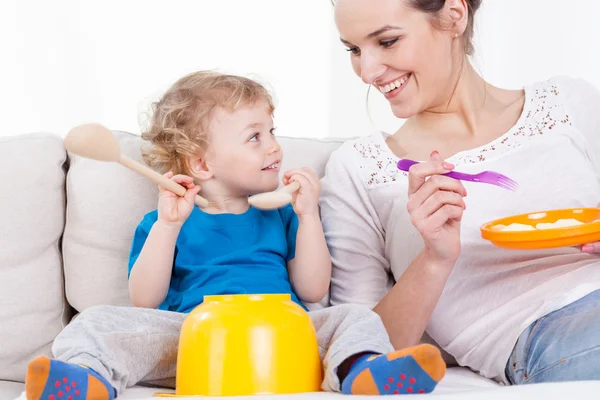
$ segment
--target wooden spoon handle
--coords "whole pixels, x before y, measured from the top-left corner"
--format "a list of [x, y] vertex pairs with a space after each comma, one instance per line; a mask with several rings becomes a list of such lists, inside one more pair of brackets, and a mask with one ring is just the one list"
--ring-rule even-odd
[[286, 186], [280, 189], [279, 190], [279, 191], [292, 194], [300, 188], [300, 186], [299, 182], [295, 181], [293, 182], [292, 182]]
[[[187, 190], [181, 185], [177, 183], [146, 166], [127, 157], [125, 155], [121, 154], [118, 162], [124, 166], [144, 176], [158, 184], [180, 196], [184, 196]], [[195, 195], [195, 204], [200, 207], [205, 207], [208, 205], [208, 201], [199, 195]]]

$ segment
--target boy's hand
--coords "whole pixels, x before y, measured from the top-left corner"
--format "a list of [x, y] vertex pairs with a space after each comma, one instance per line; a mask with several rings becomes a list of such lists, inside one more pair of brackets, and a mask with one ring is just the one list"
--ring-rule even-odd
[[295, 213], [299, 216], [307, 216], [314, 215], [318, 216], [319, 212], [318, 207], [318, 203], [320, 192], [320, 181], [316, 174], [311, 169], [304, 167], [306, 168], [296, 169], [285, 172], [282, 180], [285, 185], [295, 181], [300, 184], [300, 189], [293, 194], [293, 206]]
[[181, 227], [195, 206], [194, 200], [196, 195], [200, 190], [200, 186], [194, 184], [191, 177], [184, 175], [179, 175], [173, 176], [173, 172], [167, 172], [164, 176], [185, 187], [187, 190], [183, 198], [159, 185], [158, 216], [158, 220], [169, 225], [176, 227]]

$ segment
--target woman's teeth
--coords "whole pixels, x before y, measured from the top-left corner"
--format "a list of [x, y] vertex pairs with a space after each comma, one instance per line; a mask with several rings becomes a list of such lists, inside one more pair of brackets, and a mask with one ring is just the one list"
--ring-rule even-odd
[[397, 80], [391, 83], [384, 86], [379, 86], [379, 88], [383, 93], [387, 93], [393, 90], [402, 86], [403, 86], [410, 76], [410, 74], [404, 76]]

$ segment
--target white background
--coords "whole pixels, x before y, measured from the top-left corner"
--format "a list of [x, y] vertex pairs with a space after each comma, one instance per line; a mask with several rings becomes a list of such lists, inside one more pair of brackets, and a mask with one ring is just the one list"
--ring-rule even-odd
[[[64, 134], [75, 125], [86, 122], [100, 122], [112, 129], [140, 132], [140, 120], [151, 102], [171, 83], [184, 74], [197, 69], [214, 69], [256, 77], [270, 85], [277, 96], [276, 124], [280, 135], [304, 137], [345, 137], [369, 134], [372, 129], [395, 130], [402, 122], [392, 117], [386, 102], [372, 91], [369, 107], [373, 124], [367, 115], [366, 86], [351, 71], [347, 53], [339, 41], [333, 22], [329, 0], [102, 0], [0, 0], [0, 106], [2, 121], [0, 136], [42, 131]], [[483, 7], [477, 19], [475, 66], [492, 84], [514, 88], [558, 74], [584, 77], [600, 87], [600, 0], [483, 0]]]

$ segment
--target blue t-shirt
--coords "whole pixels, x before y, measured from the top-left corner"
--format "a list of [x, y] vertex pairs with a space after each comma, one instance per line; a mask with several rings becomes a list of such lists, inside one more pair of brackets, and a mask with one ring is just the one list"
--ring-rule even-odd
[[[291, 294], [292, 300], [306, 309], [292, 290], [287, 269], [287, 262], [294, 258], [298, 225], [298, 219], [292, 207], [289, 205], [277, 210], [260, 210], [251, 206], [244, 214], [208, 214], [195, 207], [188, 219], [183, 225], [176, 242], [172, 275], [167, 296], [158, 309], [186, 313], [203, 302], [204, 295], [243, 294]], [[153, 225], [157, 221], [158, 215], [156, 210], [145, 215], [135, 232], [129, 260], [129, 275], [139, 255]]]

